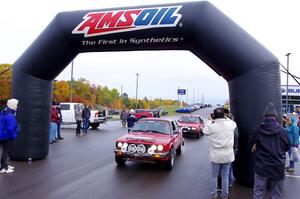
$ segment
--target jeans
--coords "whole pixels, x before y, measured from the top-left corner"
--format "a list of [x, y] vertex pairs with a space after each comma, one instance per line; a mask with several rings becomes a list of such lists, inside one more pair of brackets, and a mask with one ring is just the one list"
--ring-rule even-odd
[[[233, 165], [232, 167], [233, 161], [230, 165], [229, 174], [229, 184], [232, 185], [234, 179], [233, 174]], [[237, 151], [234, 151], [234, 155], [236, 155]]]
[[229, 172], [228, 181], [229, 179], [229, 184], [232, 185], [233, 181], [233, 177], [234, 179], [233, 175], [233, 171], [232, 162], [230, 165]]
[[83, 122], [83, 132], [86, 133], [87, 133], [87, 130], [89, 126], [89, 120], [84, 119]]
[[283, 188], [284, 179], [280, 180], [276, 180], [263, 177], [256, 174], [255, 173], [254, 180], [254, 192], [253, 199], [263, 199], [264, 197], [264, 192], [268, 190], [270, 193], [270, 199], [280, 199]]
[[126, 119], [122, 119], [122, 126], [125, 127], [126, 127], [127, 120]]
[[220, 171], [221, 173], [222, 183], [222, 187], [221, 198], [227, 198], [228, 196], [228, 179], [230, 164], [232, 163], [217, 163], [211, 162], [211, 198], [213, 198], [217, 197], [217, 181]]
[[3, 148], [1, 158], [1, 166], [0, 170], [4, 169], [8, 169], [8, 154], [10, 151], [14, 143], [14, 140], [13, 139], [10, 139], [1, 141], [0, 142]]
[[76, 121], [77, 125], [76, 130], [76, 135], [79, 135], [80, 133], [81, 125], [81, 121]]
[[50, 142], [56, 141], [55, 140], [55, 139], [57, 135], [57, 123], [53, 122], [51, 122], [50, 125]]
[[294, 162], [295, 161], [291, 160], [291, 157], [292, 149], [290, 148], [288, 152], [290, 160], [289, 168], [294, 168]]
[[57, 137], [60, 138], [61, 138], [60, 127], [61, 124], [59, 123], [57, 123]]

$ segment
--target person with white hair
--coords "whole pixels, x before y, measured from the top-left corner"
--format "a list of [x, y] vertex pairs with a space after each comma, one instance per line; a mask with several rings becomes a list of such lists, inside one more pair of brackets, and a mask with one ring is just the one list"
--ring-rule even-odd
[[127, 122], [128, 132], [130, 132], [132, 128], [134, 125], [134, 124], [137, 120], [134, 114], [135, 114], [135, 112], [132, 108], [129, 112], [128, 116], [127, 117]]
[[77, 105], [75, 108], [75, 120], [77, 125], [76, 130], [76, 136], [82, 136], [81, 131], [81, 124], [83, 120], [82, 117], [82, 109], [80, 105]]
[[5, 109], [1, 111], [0, 116], [0, 144], [2, 145], [3, 151], [2, 149], [1, 161], [0, 174], [13, 173], [15, 168], [12, 166], [8, 165], [8, 154], [10, 151], [12, 147], [17, 136], [17, 127], [18, 127], [15, 115], [18, 105], [18, 100], [14, 99], [10, 99], [7, 101], [7, 105]]

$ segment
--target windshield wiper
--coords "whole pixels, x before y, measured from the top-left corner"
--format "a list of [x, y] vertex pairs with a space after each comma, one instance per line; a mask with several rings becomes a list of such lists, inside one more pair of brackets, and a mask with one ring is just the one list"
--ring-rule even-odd
[[152, 130], [151, 130], [147, 130], [147, 132], [150, 132], [164, 134], [168, 134], [160, 131]]
[[148, 132], [148, 130], [143, 130], [136, 129], [132, 130], [132, 132]]

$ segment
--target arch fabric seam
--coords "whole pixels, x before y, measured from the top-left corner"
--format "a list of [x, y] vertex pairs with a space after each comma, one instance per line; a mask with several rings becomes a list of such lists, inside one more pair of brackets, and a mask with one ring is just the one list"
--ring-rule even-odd
[[271, 61], [265, 62], [256, 66], [251, 68], [252, 69], [245, 71], [247, 72], [241, 73], [237, 75], [233, 78], [229, 80], [228, 81], [228, 82], [233, 80], [238, 77], [242, 76], [246, 74], [248, 74], [248, 73], [263, 67], [266, 65], [274, 63], [274, 64], [277, 63], [279, 64], [279, 61], [278, 60], [275, 60]]
[[44, 81], [49, 81], [53, 82], [55, 80], [49, 80], [43, 79], [39, 77], [31, 75], [32, 74], [24, 73], [22, 70], [21, 73], [32, 78], [34, 78]]

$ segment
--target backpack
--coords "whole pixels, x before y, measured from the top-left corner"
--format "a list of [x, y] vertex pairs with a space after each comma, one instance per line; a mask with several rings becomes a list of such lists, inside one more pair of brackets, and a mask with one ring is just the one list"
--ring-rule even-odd
[[6, 130], [6, 126], [5, 125], [3, 117], [4, 119], [4, 111], [1, 111], [0, 116], [0, 141], [3, 140], [7, 140], [9, 138], [8, 134]]

